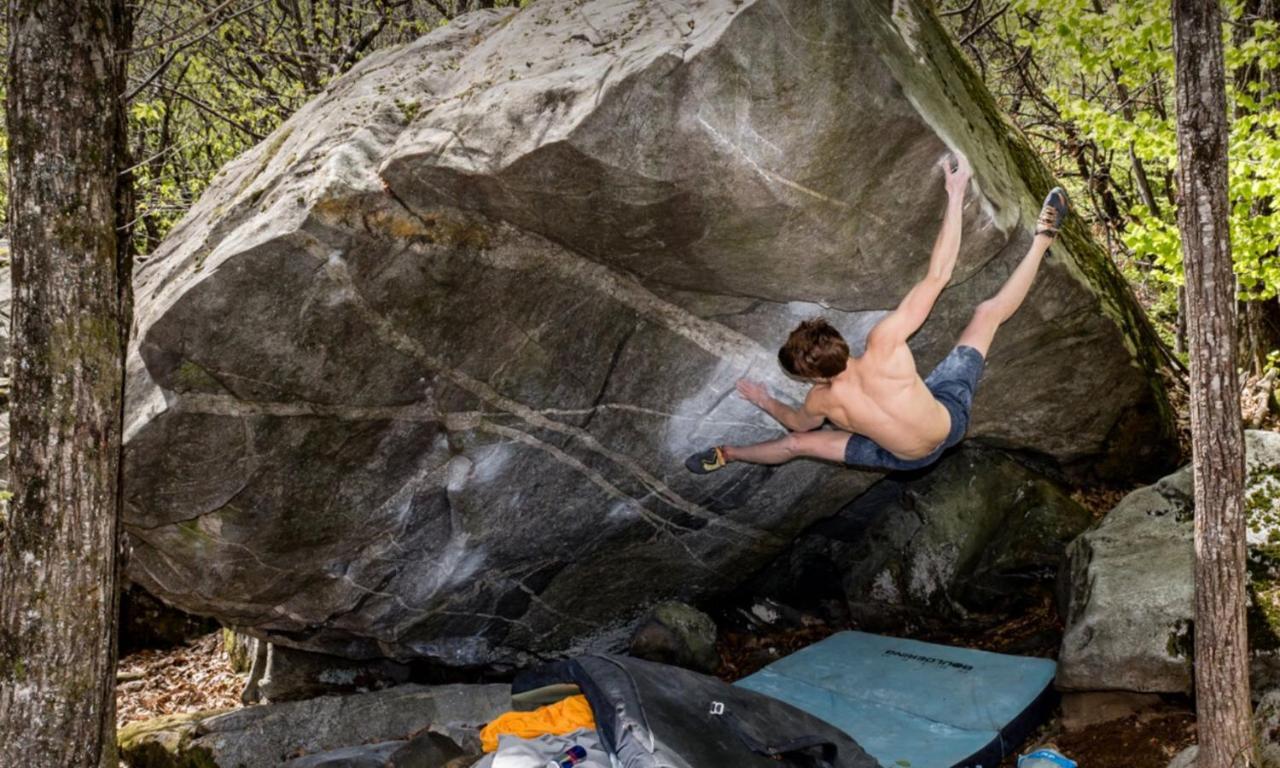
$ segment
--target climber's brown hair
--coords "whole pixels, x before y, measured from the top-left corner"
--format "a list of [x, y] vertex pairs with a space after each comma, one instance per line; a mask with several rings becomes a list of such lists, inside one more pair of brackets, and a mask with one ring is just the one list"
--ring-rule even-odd
[[791, 334], [778, 353], [779, 361], [784, 370], [795, 376], [806, 379], [829, 379], [841, 373], [846, 367], [850, 353], [848, 344], [838, 331], [823, 318], [819, 317], [803, 321]]

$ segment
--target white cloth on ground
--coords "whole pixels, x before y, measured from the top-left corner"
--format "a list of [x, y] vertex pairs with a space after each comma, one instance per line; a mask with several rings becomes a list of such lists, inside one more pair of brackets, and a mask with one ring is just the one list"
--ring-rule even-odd
[[610, 755], [605, 751], [595, 730], [581, 729], [560, 735], [548, 734], [531, 739], [523, 739], [509, 735], [500, 735], [498, 749], [481, 760], [474, 768], [545, 768], [550, 761], [576, 744], [587, 750], [587, 757], [573, 768], [612, 768], [615, 764]]

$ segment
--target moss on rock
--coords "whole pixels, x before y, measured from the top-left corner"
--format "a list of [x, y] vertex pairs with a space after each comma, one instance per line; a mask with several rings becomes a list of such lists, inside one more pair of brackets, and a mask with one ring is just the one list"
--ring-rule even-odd
[[253, 661], [253, 655], [252, 638], [246, 635], [241, 634], [230, 628], [224, 627], [222, 631], [223, 648], [228, 657], [232, 670], [240, 674], [245, 674], [249, 672]]
[[190, 359], [183, 361], [179, 366], [174, 376], [173, 385], [176, 392], [221, 392], [223, 388], [216, 378], [201, 366]]
[[168, 715], [126, 725], [118, 731], [117, 740], [121, 762], [130, 768], [219, 768], [211, 753], [203, 747], [195, 746], [190, 742], [198, 735], [198, 724], [204, 719], [226, 711], [221, 709]]

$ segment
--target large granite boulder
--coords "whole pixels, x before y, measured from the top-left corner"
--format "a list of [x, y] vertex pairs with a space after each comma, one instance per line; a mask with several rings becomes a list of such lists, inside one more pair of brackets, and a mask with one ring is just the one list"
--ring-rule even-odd
[[[696, 446], [777, 436], [781, 429], [731, 393], [739, 376], [756, 376], [790, 398], [802, 391], [779, 373], [773, 350], [797, 319], [823, 311], [855, 341], [923, 274], [945, 202], [937, 161], [951, 148], [967, 152], [977, 172], [964, 212], [965, 242], [953, 283], [912, 345], [926, 370], [945, 355], [977, 302], [995, 291], [1029, 244], [1040, 197], [1052, 183], [922, 2], [706, 0], [647, 5], [624, 0], [542, 0], [523, 9], [472, 13], [407, 46], [373, 54], [222, 173], [136, 277], [136, 338], [129, 361], [125, 524], [133, 542], [130, 575], [158, 596], [279, 643], [349, 657], [429, 658], [451, 665], [518, 663], [535, 654], [620, 644], [641, 607], [662, 599], [696, 600], [733, 587], [771, 560], [795, 534], [855, 498], [877, 477], [805, 460], [778, 468], [736, 467], [706, 479], [687, 475], [680, 462]], [[1068, 467], [1127, 473], [1162, 467], [1174, 449], [1154, 338], [1119, 276], [1081, 226], [1073, 223], [1045, 267], [1028, 303], [997, 340], [974, 414], [972, 440], [1016, 448]]]
[[[1191, 693], [1192, 685], [1194, 594], [1194, 498], [1190, 465], [1126, 496], [1097, 527], [1080, 536], [1069, 548], [1069, 562], [1063, 573], [1066, 626], [1060, 654], [1057, 684], [1067, 690], [1121, 690], [1161, 693]], [[1253, 680], [1259, 691], [1280, 686], [1280, 512], [1280, 432], [1246, 431], [1248, 478], [1246, 498], [1249, 532], [1249, 630]]]

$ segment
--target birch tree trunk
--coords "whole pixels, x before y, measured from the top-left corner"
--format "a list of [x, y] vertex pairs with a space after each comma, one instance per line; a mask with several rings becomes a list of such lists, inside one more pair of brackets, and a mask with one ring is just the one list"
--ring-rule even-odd
[[0, 524], [0, 758], [36, 768], [116, 768], [114, 686], [116, 644], [118, 517], [124, 343], [127, 331], [128, 268], [117, 218], [124, 144], [121, 99], [124, 60], [118, 47], [128, 28], [123, 0], [11, 0], [8, 11], [9, 48], [7, 114], [13, 302], [12, 508]]
[[1244, 451], [1237, 368], [1235, 284], [1228, 227], [1228, 143], [1221, 14], [1216, 0], [1173, 0], [1178, 152], [1179, 223], [1184, 249], [1195, 494], [1195, 675], [1199, 749], [1196, 768], [1224, 768], [1257, 765], [1250, 705], [1246, 624], [1246, 531], [1243, 505]]

